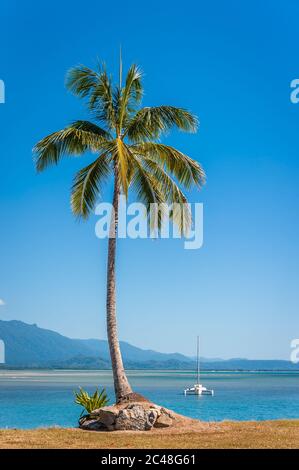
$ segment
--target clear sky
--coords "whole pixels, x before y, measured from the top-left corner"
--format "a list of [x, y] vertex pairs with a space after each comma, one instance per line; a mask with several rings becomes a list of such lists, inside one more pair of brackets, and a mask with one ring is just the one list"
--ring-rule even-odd
[[171, 352], [195, 353], [195, 335], [200, 334], [203, 342], [202, 355], [212, 357], [289, 358], [291, 339], [299, 336], [298, 294], [299, 183], [299, 106], [290, 102], [290, 81], [299, 77], [299, 65], [297, 52], [299, 5], [297, 0], [200, 1], [104, 2], [93, 0], [86, 2], [55, 0], [43, 2], [3, 0], [0, 9], [0, 77], [6, 85], [6, 103], [0, 105], [0, 209], [1, 213], [0, 250], [0, 319], [17, 319], [55, 330], [72, 337], [105, 337], [105, 293], [106, 241], [97, 240], [94, 231], [96, 216], [87, 223], [76, 223], [70, 211], [69, 190], [74, 172], [90, 159], [66, 159], [60, 166], [36, 176], [30, 151], [37, 140], [74, 120], [87, 117], [83, 103], [65, 90], [64, 83], [65, 72], [80, 62], [92, 67], [97, 57], [106, 61], [112, 71], [117, 72], [119, 43], [123, 46], [124, 67], [136, 61], [144, 71], [145, 105], [171, 104], [188, 108], [198, 115], [202, 124], [197, 135], [171, 134], [166, 140], [201, 162], [209, 178], [203, 191], [190, 193], [190, 200], [204, 203], [204, 244], [203, 249], [186, 251], [179, 241], [122, 240], [119, 244], [118, 261], [118, 307], [120, 338], [142, 347]]

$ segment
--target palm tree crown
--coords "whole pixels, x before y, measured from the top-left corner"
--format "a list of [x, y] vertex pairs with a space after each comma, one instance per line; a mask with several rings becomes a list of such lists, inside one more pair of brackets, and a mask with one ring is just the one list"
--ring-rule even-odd
[[42, 171], [51, 164], [57, 164], [63, 155], [80, 155], [87, 151], [95, 152], [97, 156], [93, 162], [79, 171], [75, 177], [71, 197], [72, 212], [76, 215], [87, 219], [92, 210], [106, 180], [117, 171], [120, 189], [126, 196], [129, 188], [133, 188], [139, 200], [147, 205], [151, 203], [186, 203], [187, 199], [181, 190], [179, 184], [189, 189], [194, 185], [200, 187], [204, 181], [204, 173], [200, 165], [189, 157], [171, 146], [162, 144], [158, 140], [162, 134], [174, 127], [184, 131], [194, 132], [197, 128], [197, 118], [185, 109], [170, 106], [140, 107], [143, 92], [141, 71], [135, 64], [130, 67], [124, 85], [114, 85], [104, 66], [99, 65], [95, 71], [82, 65], [69, 70], [66, 82], [68, 89], [78, 96], [86, 99], [95, 122], [76, 121], [60, 131], [52, 133], [37, 143], [34, 149], [37, 171]]

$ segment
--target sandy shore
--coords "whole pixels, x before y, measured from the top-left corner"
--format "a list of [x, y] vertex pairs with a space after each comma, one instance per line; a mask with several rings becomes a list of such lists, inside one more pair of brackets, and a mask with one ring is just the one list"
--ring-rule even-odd
[[146, 432], [120, 431], [114, 432], [98, 432], [84, 431], [77, 429], [66, 429], [58, 428], [27, 430], [0, 430], [0, 449], [11, 448], [90, 448], [106, 449], [121, 448], [192, 448], [196, 449], [213, 448], [299, 448], [299, 420], [289, 420], [254, 422], [233, 422], [207, 423], [186, 419], [173, 428], [163, 429], [157, 429]]

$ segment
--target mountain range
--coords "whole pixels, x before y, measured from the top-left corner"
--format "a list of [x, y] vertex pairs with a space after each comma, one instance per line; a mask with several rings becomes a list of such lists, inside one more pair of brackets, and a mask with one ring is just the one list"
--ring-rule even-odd
[[[106, 340], [92, 339], [72, 339], [50, 330], [39, 328], [36, 324], [31, 325], [20, 321], [0, 321], [0, 339], [5, 343], [5, 363], [1, 368], [42, 368], [75, 369], [111, 369], [108, 344]], [[129, 369], [185, 369], [190, 370], [195, 369], [196, 363], [195, 358], [189, 357], [179, 353], [162, 353], [151, 350], [144, 350], [121, 340], [120, 345], [124, 361], [125, 367]], [[212, 370], [299, 370], [299, 364], [294, 364], [288, 361], [278, 360], [260, 360], [232, 359], [226, 360], [201, 358], [201, 368]]]

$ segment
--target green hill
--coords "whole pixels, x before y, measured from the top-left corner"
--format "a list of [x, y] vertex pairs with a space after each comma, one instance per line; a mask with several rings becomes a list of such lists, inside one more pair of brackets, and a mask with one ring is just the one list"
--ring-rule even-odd
[[[107, 341], [95, 339], [72, 339], [50, 330], [40, 328], [36, 325], [31, 325], [18, 321], [0, 321], [0, 339], [4, 341], [6, 361], [2, 368], [43, 368], [78, 369], [110, 369], [110, 359]], [[169, 369], [194, 370], [196, 366], [195, 359], [176, 353], [164, 353], [138, 348], [126, 342], [120, 343], [126, 369]], [[226, 360], [201, 358], [201, 369], [206, 370], [299, 370], [299, 364], [294, 364], [289, 361], [279, 360], [260, 360], [232, 359]]]

